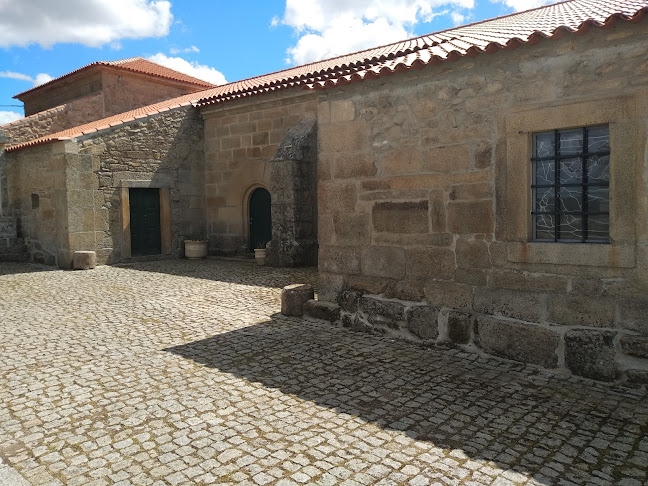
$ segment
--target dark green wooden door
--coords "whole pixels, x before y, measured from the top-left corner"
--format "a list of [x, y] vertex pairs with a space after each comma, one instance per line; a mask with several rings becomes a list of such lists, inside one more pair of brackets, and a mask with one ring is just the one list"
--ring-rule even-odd
[[255, 189], [250, 198], [249, 210], [250, 232], [249, 250], [252, 251], [256, 248], [258, 248], [272, 239], [271, 210], [271, 196], [268, 191], [262, 188]]
[[160, 207], [159, 189], [153, 189], [131, 188], [129, 191], [130, 215], [131, 245], [131, 250], [132, 256], [154, 255], [161, 253]]

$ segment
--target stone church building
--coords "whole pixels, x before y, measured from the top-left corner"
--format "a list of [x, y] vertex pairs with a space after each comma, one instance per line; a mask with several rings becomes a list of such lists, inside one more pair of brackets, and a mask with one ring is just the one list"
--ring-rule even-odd
[[0, 244], [26, 247], [29, 260], [70, 268], [73, 251], [94, 250], [101, 264], [130, 261], [144, 255], [182, 256], [184, 238], [207, 237], [210, 254], [243, 254], [266, 242], [271, 265], [319, 265], [319, 301], [308, 304], [308, 313], [349, 327], [427, 343], [443, 343], [599, 380], [648, 384], [648, 0], [571, 0], [216, 87], [141, 59], [95, 63], [16, 96], [24, 102], [27, 118], [2, 126], [5, 149], [0, 158]]

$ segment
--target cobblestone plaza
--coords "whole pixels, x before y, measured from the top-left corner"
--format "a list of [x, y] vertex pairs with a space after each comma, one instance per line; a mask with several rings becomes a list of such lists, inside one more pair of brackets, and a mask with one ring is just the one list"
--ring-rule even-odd
[[211, 484], [292, 485], [307, 484], [330, 485], [607, 485], [640, 486], [648, 483], [648, 396], [645, 389], [630, 389], [559, 376], [532, 366], [440, 348], [428, 348], [279, 314], [281, 287], [298, 282], [316, 283], [317, 271], [260, 267], [244, 262], [211, 259], [206, 261], [166, 260], [74, 272], [33, 265], [0, 264], [0, 460], [0, 475], [30, 485], [190, 485]]

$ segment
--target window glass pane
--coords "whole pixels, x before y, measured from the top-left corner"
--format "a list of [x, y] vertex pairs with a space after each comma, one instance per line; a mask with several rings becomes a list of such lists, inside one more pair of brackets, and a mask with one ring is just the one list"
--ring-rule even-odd
[[534, 157], [554, 157], [554, 147], [555, 137], [554, 132], [547, 132], [534, 135]]
[[587, 175], [588, 183], [609, 183], [609, 155], [604, 156], [592, 156], [588, 158], [586, 172], [587, 170]]
[[582, 184], [582, 160], [579, 158], [575, 158], [573, 159], [561, 160], [559, 164], [560, 168], [559, 170], [560, 184]]
[[549, 160], [547, 161], [538, 161], [534, 162], [535, 167], [534, 174], [534, 184], [539, 185], [555, 185], [555, 164], [553, 160]]
[[576, 187], [560, 187], [559, 192], [560, 203], [559, 210], [561, 212], [583, 212], [582, 199], [582, 186]]
[[599, 212], [604, 212], [609, 213], [609, 187], [589, 187], [587, 192], [588, 198], [588, 212], [594, 213]]
[[578, 241], [582, 240], [583, 233], [582, 226], [582, 215], [567, 215], [561, 215], [559, 222], [559, 236], [560, 240], [571, 240]]
[[535, 237], [533, 238], [536, 240], [549, 240], [554, 241], [555, 237], [554, 229], [555, 221], [555, 215], [535, 215], [534, 218]]
[[534, 212], [548, 212], [555, 213], [555, 190], [552, 186], [551, 188], [538, 188], [534, 189], [535, 194], [534, 203]]
[[581, 129], [576, 130], [560, 131], [559, 134], [559, 155], [565, 155], [578, 154], [582, 153], [583, 147], [583, 130]]
[[600, 126], [596, 127], [592, 127], [588, 128], [588, 152], [610, 151], [609, 140], [609, 131], [608, 126]]
[[587, 241], [609, 241], [609, 215], [599, 215], [597, 216], [589, 216], [588, 221], [588, 236]]

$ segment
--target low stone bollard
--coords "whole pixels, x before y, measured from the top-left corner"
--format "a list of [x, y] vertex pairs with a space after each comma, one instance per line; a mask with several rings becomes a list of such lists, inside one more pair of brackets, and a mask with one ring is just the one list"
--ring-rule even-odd
[[96, 267], [97, 259], [95, 251], [75, 251], [73, 255], [73, 269], [78, 270], [83, 270], [92, 269]]
[[281, 296], [281, 313], [286, 316], [302, 317], [303, 313], [303, 305], [308, 301], [314, 298], [314, 291], [312, 285], [302, 284], [292, 284], [283, 288]]

